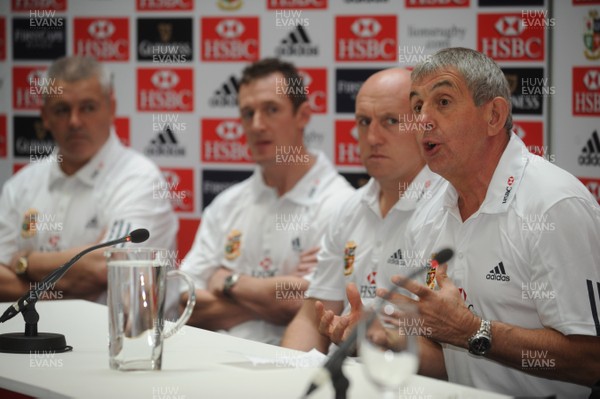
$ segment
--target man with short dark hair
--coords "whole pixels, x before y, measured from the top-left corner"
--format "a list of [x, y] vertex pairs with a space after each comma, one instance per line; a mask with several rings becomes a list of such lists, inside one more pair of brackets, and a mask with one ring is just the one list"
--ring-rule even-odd
[[[48, 84], [41, 114], [44, 125], [52, 134], [57, 145], [52, 154], [40, 161], [26, 166], [4, 184], [0, 201], [0, 300], [13, 300], [83, 249], [98, 242], [120, 238], [136, 228], [147, 228], [151, 233], [146, 245], [173, 250], [178, 224], [170, 203], [161, 196], [154, 195], [155, 189], [166, 185], [158, 168], [144, 156], [123, 146], [111, 128], [115, 115], [116, 103], [109, 74], [102, 64], [89, 57], [72, 56], [56, 60], [48, 70], [46, 80]], [[56, 293], [49, 298], [80, 298], [102, 301], [106, 287], [106, 264], [102, 249], [85, 256], [52, 288]]]
[[423, 218], [427, 222], [409, 225], [407, 246], [412, 254], [424, 253], [425, 258], [414, 258], [425, 266], [434, 253], [448, 246], [455, 251], [455, 257], [436, 271], [437, 290], [430, 290], [423, 282], [407, 281], [405, 287], [418, 297], [418, 301], [397, 294], [396, 299], [416, 303], [423, 318], [423, 329], [431, 332], [422, 342], [423, 374], [448, 377], [450, 381], [510, 395], [545, 397], [555, 395], [559, 398], [587, 398], [591, 387], [600, 377], [600, 325], [598, 321], [600, 274], [600, 207], [588, 190], [572, 175], [528, 151], [522, 141], [511, 130], [511, 106], [507, 81], [497, 63], [481, 53], [465, 48], [443, 49], [413, 69], [410, 98], [412, 110], [424, 126], [418, 133], [420, 147], [429, 167], [450, 182], [449, 187]]
[[212, 330], [226, 331], [232, 335], [278, 345], [285, 327], [298, 311], [308, 284], [308, 277], [316, 261], [316, 248], [333, 211], [353, 190], [322, 153], [310, 154], [303, 144], [303, 131], [310, 119], [310, 111], [301, 77], [291, 64], [274, 59], [264, 59], [247, 67], [243, 73], [239, 90], [238, 103], [250, 153], [258, 167], [250, 178], [225, 190], [204, 211], [201, 225], [192, 248], [184, 260], [182, 268], [194, 277], [197, 285], [195, 310], [188, 324]]

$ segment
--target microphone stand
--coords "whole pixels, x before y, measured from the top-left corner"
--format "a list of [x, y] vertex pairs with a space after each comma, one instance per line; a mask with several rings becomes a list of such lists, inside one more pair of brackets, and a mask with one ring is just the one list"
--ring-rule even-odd
[[143, 242], [148, 238], [146, 229], [138, 229], [119, 239], [95, 245], [82, 251], [66, 263], [49, 274], [40, 282], [40, 286], [33, 288], [7, 309], [0, 318], [0, 322], [5, 322], [21, 312], [25, 322], [25, 333], [6, 333], [0, 335], [0, 353], [61, 353], [71, 351], [73, 347], [66, 344], [65, 335], [53, 333], [38, 332], [39, 315], [35, 307], [40, 295], [46, 291], [64, 275], [73, 264], [86, 254], [97, 249], [127, 242]]
[[5, 353], [59, 353], [71, 351], [73, 347], [66, 344], [66, 340], [63, 334], [43, 332], [38, 332], [38, 328], [37, 324], [40, 318], [35, 306], [37, 300], [33, 300], [26, 304], [21, 311], [25, 324], [25, 329], [24, 333], [6, 333], [0, 335], [0, 352]]

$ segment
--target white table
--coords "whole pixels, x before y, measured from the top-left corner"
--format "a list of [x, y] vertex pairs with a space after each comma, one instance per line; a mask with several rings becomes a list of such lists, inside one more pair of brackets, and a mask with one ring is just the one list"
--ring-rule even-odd
[[[272, 365], [254, 366], [247, 356], [274, 359], [299, 354], [295, 351], [227, 336], [187, 326], [165, 342], [162, 371], [148, 372], [123, 372], [110, 370], [108, 364], [108, 312], [105, 306], [79, 300], [67, 301], [40, 301], [36, 306], [40, 315], [39, 331], [65, 334], [68, 345], [75, 347], [72, 352], [50, 355], [42, 359], [25, 354], [0, 354], [0, 387], [11, 391], [42, 398], [103, 398], [189, 399], [198, 398], [301, 398], [315, 373], [316, 368], [291, 368]], [[509, 397], [419, 376], [413, 376], [398, 399], [444, 399], [451, 398], [496, 399]], [[348, 398], [377, 398], [377, 391], [366, 379], [359, 364], [345, 366], [346, 374], [351, 382]], [[24, 326], [23, 317], [19, 315], [0, 326], [0, 333], [23, 331]], [[311, 398], [333, 398], [333, 388], [327, 386], [313, 394]], [[0, 314], [8, 307], [9, 303], [0, 303]]]

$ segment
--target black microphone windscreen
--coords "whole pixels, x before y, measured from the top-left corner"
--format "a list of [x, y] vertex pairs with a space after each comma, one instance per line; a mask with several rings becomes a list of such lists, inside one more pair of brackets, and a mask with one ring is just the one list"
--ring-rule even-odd
[[149, 231], [146, 229], [136, 229], [129, 234], [132, 243], [140, 243], [146, 241], [149, 237]]
[[446, 248], [441, 250], [440, 250], [434, 258], [435, 262], [436, 260], [439, 265], [446, 263], [453, 257], [454, 253], [452, 249]]

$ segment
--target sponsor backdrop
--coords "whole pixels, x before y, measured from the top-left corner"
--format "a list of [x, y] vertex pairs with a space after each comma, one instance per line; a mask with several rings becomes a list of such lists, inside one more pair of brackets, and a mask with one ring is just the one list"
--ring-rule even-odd
[[324, 151], [355, 186], [366, 181], [358, 156], [357, 134], [353, 121], [354, 100], [361, 83], [376, 70], [394, 66], [413, 66], [440, 48], [462, 46], [480, 50], [498, 61], [510, 82], [516, 131], [532, 151], [574, 173], [600, 198], [600, 0], [218, 0], [7, 0], [0, 2], [0, 184], [23, 165], [38, 161], [53, 149], [53, 141], [40, 122], [39, 111], [42, 95], [57, 95], [45, 89], [45, 71], [52, 60], [66, 54], [89, 54], [107, 63], [112, 72], [118, 106], [115, 130], [123, 142], [152, 158], [162, 169], [169, 185], [156, 193], [169, 197], [180, 217], [179, 255], [184, 256], [192, 241], [203, 210], [221, 190], [249, 176], [253, 167], [237, 115], [236, 100], [241, 69], [248, 63], [270, 55], [291, 60], [299, 67], [306, 82], [313, 118], [305, 133], [307, 146]]

